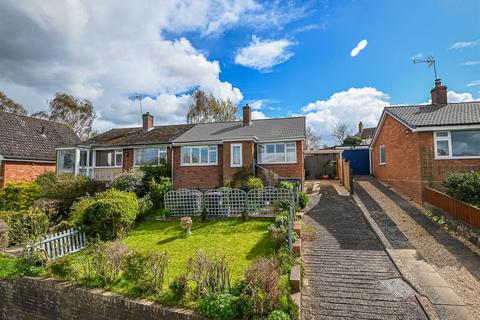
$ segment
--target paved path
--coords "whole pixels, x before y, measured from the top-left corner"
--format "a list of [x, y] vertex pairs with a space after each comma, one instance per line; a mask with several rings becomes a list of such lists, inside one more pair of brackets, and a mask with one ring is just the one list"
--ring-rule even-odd
[[349, 197], [337, 195], [333, 186], [322, 185], [322, 196], [318, 204], [304, 217], [305, 225], [303, 249], [304, 253], [306, 283], [302, 292], [302, 319], [426, 319], [423, 311], [415, 298], [415, 292], [401, 279], [397, 270], [372, 230], [364, 219], [360, 210]]

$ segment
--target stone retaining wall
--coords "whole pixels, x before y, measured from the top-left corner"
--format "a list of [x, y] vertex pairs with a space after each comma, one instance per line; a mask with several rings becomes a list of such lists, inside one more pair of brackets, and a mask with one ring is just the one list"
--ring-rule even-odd
[[167, 308], [146, 300], [137, 301], [112, 293], [97, 289], [91, 290], [75, 287], [70, 283], [62, 283], [53, 279], [23, 278], [8, 280], [0, 280], [0, 319], [16, 320], [25, 319], [64, 319], [68, 320], [81, 319], [125, 319], [130, 320], [139, 319], [192, 320], [203, 319], [199, 316], [194, 314], [192, 310]]

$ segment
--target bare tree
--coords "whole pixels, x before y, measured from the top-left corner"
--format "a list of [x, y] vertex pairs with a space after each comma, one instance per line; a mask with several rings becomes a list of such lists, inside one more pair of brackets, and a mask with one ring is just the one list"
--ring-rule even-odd
[[212, 94], [208, 95], [202, 90], [196, 90], [193, 94], [194, 102], [190, 106], [186, 118], [188, 123], [202, 123], [209, 122], [232, 121], [236, 120], [237, 107], [230, 99], [224, 100], [216, 98]]
[[350, 130], [347, 123], [343, 121], [340, 121], [335, 124], [333, 132], [333, 137], [337, 145], [341, 145], [343, 143], [344, 139], [348, 137], [350, 134]]
[[58, 122], [68, 125], [77, 135], [80, 139], [85, 140], [90, 138], [97, 133], [91, 128], [96, 117], [96, 114], [92, 103], [86, 99], [82, 100], [78, 99], [73, 96], [66, 93], [56, 93], [53, 99], [49, 103], [48, 110], [35, 113], [32, 116]]
[[308, 150], [319, 149], [320, 147], [320, 137], [315, 134], [310, 126], [309, 125], [306, 129], [306, 135], [305, 148]]
[[27, 115], [27, 111], [26, 110], [22, 104], [16, 102], [7, 96], [7, 95], [0, 91], [0, 111], [8, 112], [20, 115]]

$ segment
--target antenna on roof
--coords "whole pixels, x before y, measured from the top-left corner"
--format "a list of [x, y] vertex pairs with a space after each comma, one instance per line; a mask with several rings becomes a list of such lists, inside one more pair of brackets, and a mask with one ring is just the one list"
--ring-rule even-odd
[[433, 65], [434, 72], [435, 78], [436, 81], [438, 79], [436, 70], [436, 66], [434, 57], [431, 55], [424, 59], [414, 59], [413, 62], [414, 64], [423, 63], [427, 64], [428, 69], [429, 68]]
[[138, 100], [139, 102], [140, 109], [141, 111], [142, 116], [143, 114], [143, 108], [142, 103], [141, 99], [142, 101], [142, 96], [140, 94], [136, 94], [129, 97], [129, 99], [133, 101], [134, 100]]

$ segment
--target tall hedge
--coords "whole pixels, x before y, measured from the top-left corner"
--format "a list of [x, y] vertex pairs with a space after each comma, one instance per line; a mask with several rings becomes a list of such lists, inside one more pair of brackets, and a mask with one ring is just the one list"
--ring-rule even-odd
[[27, 182], [8, 182], [4, 187], [0, 189], [0, 210], [22, 210], [31, 207], [35, 200], [43, 196], [43, 192], [40, 186], [35, 183]]

